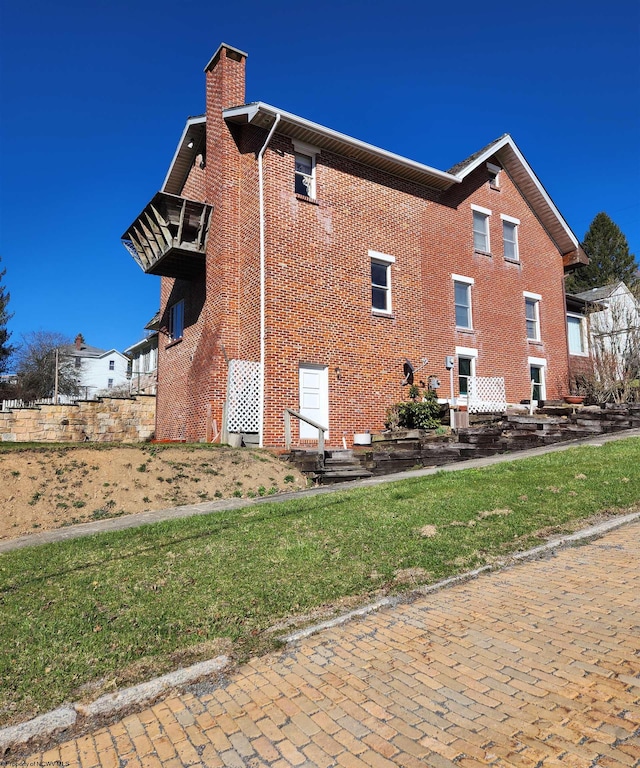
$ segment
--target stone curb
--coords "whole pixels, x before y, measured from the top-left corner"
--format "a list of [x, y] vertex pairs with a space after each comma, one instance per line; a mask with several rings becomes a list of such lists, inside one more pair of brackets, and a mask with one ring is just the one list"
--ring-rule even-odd
[[222, 671], [229, 663], [229, 658], [223, 655], [210, 660], [177, 670], [152, 680], [111, 694], [107, 694], [87, 705], [77, 702], [54, 710], [20, 724], [8, 727], [0, 730], [0, 757], [10, 750], [22, 748], [32, 741], [43, 741], [74, 727], [79, 719], [112, 717], [128, 710], [150, 704], [162, 694], [194, 683], [205, 677]]
[[470, 581], [485, 573], [497, 571], [514, 564], [537, 559], [555, 550], [567, 547], [577, 542], [585, 542], [601, 536], [609, 531], [640, 519], [640, 512], [636, 512], [611, 519], [573, 534], [563, 536], [524, 552], [518, 552], [496, 562], [449, 578], [433, 584], [415, 588], [399, 596], [382, 598], [375, 602], [341, 615], [332, 619], [303, 629], [286, 636], [279, 637], [282, 643], [291, 644], [328, 629], [338, 626], [386, 607], [392, 607], [438, 591]]

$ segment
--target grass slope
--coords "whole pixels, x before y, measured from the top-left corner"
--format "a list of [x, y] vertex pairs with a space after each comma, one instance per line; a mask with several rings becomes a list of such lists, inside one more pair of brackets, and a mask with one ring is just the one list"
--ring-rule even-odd
[[321, 607], [347, 605], [415, 584], [431, 582], [527, 547], [583, 518], [632, 507], [640, 498], [640, 439], [627, 439], [597, 447], [583, 447], [477, 470], [473, 469], [291, 501], [199, 517], [7, 553], [0, 558], [0, 722], [14, 722], [72, 700], [135, 682], [225, 650], [240, 659], [275, 647], [277, 634], [266, 630], [292, 616], [306, 615]]

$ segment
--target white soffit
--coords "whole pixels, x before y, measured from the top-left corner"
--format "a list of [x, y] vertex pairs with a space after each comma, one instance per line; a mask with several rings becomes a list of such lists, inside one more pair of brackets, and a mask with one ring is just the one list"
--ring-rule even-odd
[[439, 190], [444, 190], [461, 181], [458, 177], [374, 146], [261, 102], [223, 110], [225, 120], [238, 123], [249, 123], [266, 129], [270, 128], [276, 115], [281, 115], [277, 131], [295, 139], [322, 148], [364, 164]]

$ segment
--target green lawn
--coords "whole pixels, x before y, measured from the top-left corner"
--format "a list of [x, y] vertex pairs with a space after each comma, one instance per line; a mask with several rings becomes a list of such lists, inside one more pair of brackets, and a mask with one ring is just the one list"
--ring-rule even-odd
[[471, 469], [280, 503], [267, 504], [11, 552], [0, 556], [0, 724], [31, 716], [82, 696], [90, 684], [102, 679], [101, 690], [138, 681], [230, 648], [236, 660], [275, 647], [277, 633], [264, 631], [282, 619], [350, 598], [365, 601], [375, 594], [405, 590], [413, 583], [428, 583], [480, 565], [495, 557], [539, 543], [540, 538], [575, 521], [605, 511], [622, 511], [640, 500], [640, 439], [634, 437], [597, 447], [583, 447], [481, 469]]

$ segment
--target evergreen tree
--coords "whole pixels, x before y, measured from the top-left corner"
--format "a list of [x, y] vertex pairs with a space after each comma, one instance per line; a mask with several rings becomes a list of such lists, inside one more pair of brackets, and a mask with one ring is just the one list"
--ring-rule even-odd
[[0, 272], [0, 373], [4, 373], [7, 369], [10, 357], [15, 348], [9, 344], [9, 339], [11, 334], [7, 329], [7, 325], [12, 315], [8, 313], [7, 306], [11, 295], [6, 291], [2, 283], [2, 279], [6, 273], [6, 269], [1, 269]]
[[595, 216], [585, 236], [582, 246], [590, 260], [589, 265], [580, 267], [567, 277], [566, 284], [567, 292], [575, 294], [589, 289], [623, 281], [629, 287], [633, 287], [638, 280], [638, 268], [634, 255], [629, 252], [629, 247], [626, 237], [606, 213], [602, 212]]

